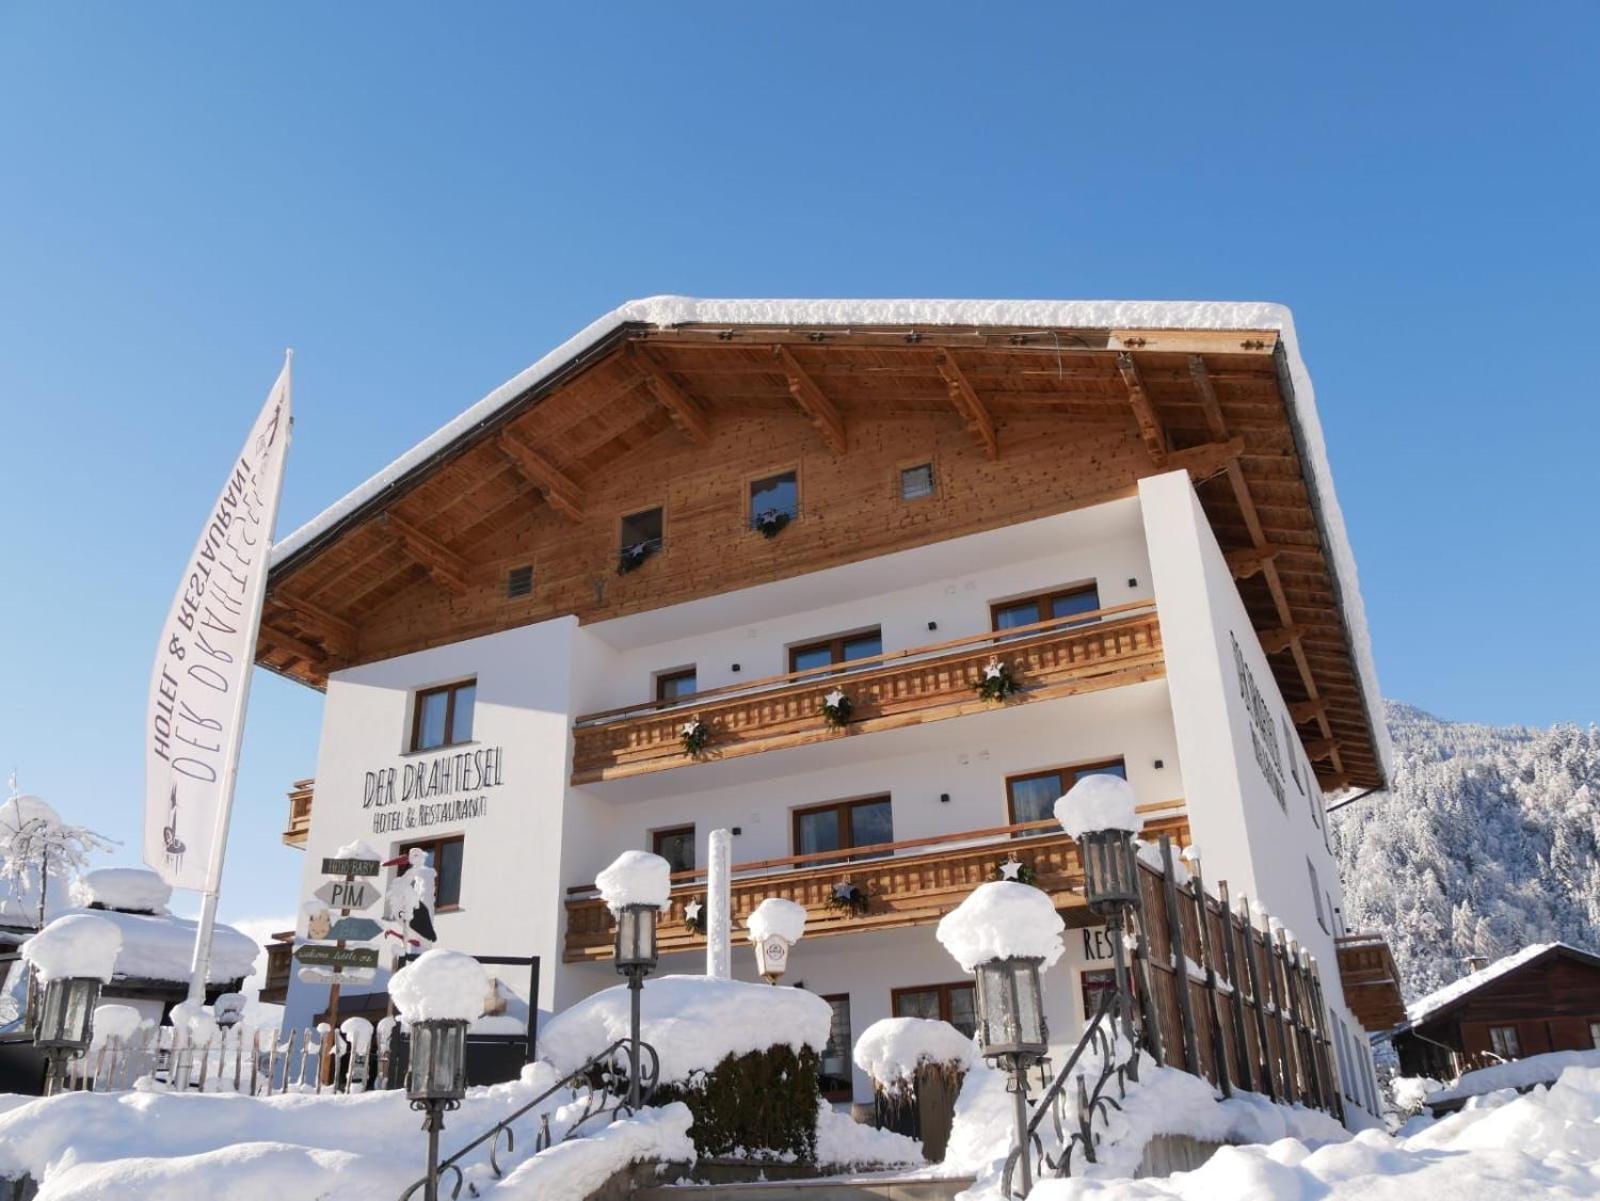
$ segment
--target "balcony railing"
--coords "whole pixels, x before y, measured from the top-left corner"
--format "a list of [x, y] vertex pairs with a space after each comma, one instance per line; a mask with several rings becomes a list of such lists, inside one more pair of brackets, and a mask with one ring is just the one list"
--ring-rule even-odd
[[289, 806], [288, 823], [282, 835], [282, 841], [289, 846], [303, 848], [309, 835], [315, 781], [313, 777], [296, 781], [288, 794]]
[[[683, 747], [682, 724], [695, 718], [710, 734], [701, 759], [727, 758], [944, 719], [996, 707], [978, 696], [975, 687], [992, 657], [1007, 665], [1019, 687], [1009, 704], [1049, 699], [1157, 678], [1165, 674], [1160, 631], [1153, 601], [1137, 601], [998, 632], [991, 632], [708, 690], [666, 702], [651, 702], [580, 716], [575, 720], [572, 784], [584, 784], [681, 767], [697, 761]], [[823, 698], [836, 687], [847, 694], [854, 709], [848, 726], [830, 728], [822, 716]]]
[[266, 945], [267, 959], [265, 977], [260, 990], [260, 1000], [267, 1003], [283, 1004], [286, 998], [293, 967], [294, 930], [271, 935], [274, 941]]
[[1346, 1003], [1366, 1030], [1373, 1032], [1390, 1029], [1404, 1021], [1406, 1015], [1399, 972], [1386, 938], [1380, 933], [1365, 932], [1342, 935], [1335, 939], [1337, 960]]
[[[782, 897], [807, 907], [806, 939], [933, 924], [980, 884], [998, 877], [999, 865], [1013, 854], [1034, 871], [1036, 886], [1049, 893], [1058, 908], [1081, 904], [1082, 869], [1077, 847], [1053, 819], [1033, 822], [739, 864], [731, 868], [731, 917], [737, 946], [743, 944], [743, 921], [765, 897]], [[613, 931], [611, 915], [591, 884], [569, 888], [564, 956], [567, 962], [606, 960], [612, 955]], [[688, 928], [685, 907], [696, 899], [705, 905], [704, 871], [675, 872], [670, 902], [658, 928], [658, 947], [663, 954], [704, 948], [706, 938]], [[1181, 844], [1187, 841], [1188, 827], [1181, 800], [1146, 806], [1145, 837], [1169, 833]], [[831, 905], [837, 885], [847, 882], [866, 895], [866, 912], [857, 914]], [[842, 853], [853, 858], [840, 863]]]

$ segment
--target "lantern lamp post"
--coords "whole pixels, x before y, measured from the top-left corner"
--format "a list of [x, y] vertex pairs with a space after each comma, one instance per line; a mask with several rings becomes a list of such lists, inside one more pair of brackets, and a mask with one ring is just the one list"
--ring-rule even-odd
[[658, 906], [642, 903], [629, 903], [621, 906], [616, 913], [615, 965], [618, 972], [627, 978], [630, 992], [630, 1076], [627, 1105], [635, 1112], [640, 1106], [641, 1076], [640, 1049], [642, 987], [644, 978], [655, 968], [658, 959], [657, 936]]
[[438, 1201], [439, 1137], [444, 1127], [443, 1114], [458, 1108], [466, 1090], [465, 1046], [468, 1023], [463, 1020], [418, 1020], [410, 1024], [410, 1056], [407, 1079], [407, 1094], [411, 1107], [424, 1113], [423, 1129], [428, 1133], [428, 1163], [424, 1196], [427, 1201]]
[[46, 1055], [49, 1066], [46, 1083], [46, 1094], [51, 1095], [65, 1083], [67, 1062], [87, 1049], [92, 1041], [94, 1010], [100, 996], [102, 981], [95, 977], [66, 977], [49, 980], [45, 987], [33, 1032], [35, 1046]]
[[1039, 958], [1013, 956], [980, 962], [974, 969], [978, 1023], [978, 1039], [982, 1055], [1011, 1076], [1008, 1088], [1014, 1095], [1022, 1195], [1031, 1191], [1031, 1167], [1027, 1150], [1028, 1105], [1027, 1070], [1044, 1057], [1048, 1049], [1048, 1028], [1044, 1017]]
[[786, 972], [791, 945], [790, 941], [775, 933], [770, 933], [754, 942], [758, 972], [770, 985], [776, 985], [778, 980]]
[[[1091, 911], [1104, 916], [1112, 945], [1116, 985], [1122, 1030], [1130, 1045], [1134, 1046], [1131, 994], [1124, 944], [1126, 913], [1139, 904], [1139, 885], [1133, 831], [1124, 829], [1107, 828], [1082, 832], [1078, 837], [1084, 870], [1086, 900]], [[1136, 1071], [1137, 1056], [1132, 1062]]]

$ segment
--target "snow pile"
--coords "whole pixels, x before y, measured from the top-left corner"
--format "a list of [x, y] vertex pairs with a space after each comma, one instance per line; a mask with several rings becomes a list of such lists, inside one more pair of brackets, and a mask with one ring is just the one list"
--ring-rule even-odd
[[792, 945], [800, 941], [807, 920], [807, 911], [802, 905], [786, 899], [769, 897], [763, 900], [746, 920], [745, 924], [753, 941], [758, 942], [775, 935]]
[[1135, 791], [1124, 778], [1104, 773], [1095, 773], [1079, 779], [1069, 791], [1054, 803], [1054, 815], [1064, 831], [1072, 838], [1079, 839], [1085, 833], [1108, 829], [1137, 832], [1143, 825], [1137, 813]]
[[73, 905], [82, 908], [99, 907], [103, 909], [159, 915], [166, 914], [172, 888], [155, 872], [144, 868], [108, 867], [85, 872], [74, 881], [69, 895]]
[[213, 1017], [220, 1022], [227, 1020], [235, 1023], [242, 1019], [249, 1001], [242, 993], [228, 992], [219, 995], [213, 1004]]
[[889, 1018], [874, 1022], [861, 1035], [854, 1048], [853, 1057], [855, 1065], [867, 1073], [879, 1088], [893, 1096], [913, 1082], [917, 1069], [923, 1065], [947, 1065], [957, 1070], [967, 1071], [977, 1059], [974, 1043], [948, 1022], [918, 1018]]
[[[1138, 860], [1147, 864], [1159, 873], [1165, 874], [1165, 861], [1158, 843], [1136, 838], [1134, 843]], [[1172, 874], [1175, 885], [1180, 888], [1188, 885], [1193, 878], [1180, 852], [1174, 849], [1172, 856]]]
[[[696, 1070], [711, 1070], [724, 1059], [780, 1045], [821, 1049], [827, 1044], [832, 1021], [832, 1007], [815, 994], [799, 989], [696, 976], [666, 976], [647, 981], [641, 993], [641, 1037], [659, 1053], [661, 1083], [679, 1083]], [[586, 998], [551, 1019], [539, 1033], [539, 1050], [559, 1071], [570, 1072], [630, 1033], [630, 1002], [626, 985], [618, 985]]]
[[632, 1118], [614, 1122], [590, 1136], [559, 1143], [525, 1161], [495, 1186], [481, 1192], [493, 1201], [580, 1201], [595, 1194], [616, 1172], [635, 1162], [650, 1161], [691, 1164], [698, 1158], [688, 1132], [693, 1118], [687, 1106], [679, 1102], [657, 1109], [644, 1109]]
[[875, 1169], [915, 1166], [922, 1167], [924, 1160], [921, 1143], [916, 1139], [885, 1129], [879, 1129], [856, 1121], [847, 1113], [839, 1112], [825, 1101], [819, 1101], [816, 1147], [817, 1162], [830, 1168]]
[[57, 918], [22, 945], [21, 953], [43, 982], [59, 979], [91, 977], [109, 984], [115, 970], [122, 945], [122, 933], [114, 923], [97, 914], [79, 913]]
[[342, 1036], [354, 1054], [364, 1054], [370, 1046], [373, 1035], [373, 1027], [371, 1021], [359, 1016], [353, 1016], [342, 1021], [339, 1028]]
[[1388, 1082], [1388, 1092], [1394, 1108], [1402, 1114], [1415, 1114], [1421, 1111], [1425, 1101], [1430, 1094], [1441, 1091], [1443, 1087], [1441, 1081], [1428, 1077], [1409, 1077], [1395, 1076]]
[[968, 973], [979, 964], [995, 958], [1020, 957], [1043, 959], [1046, 969], [1054, 964], [1065, 950], [1061, 935], [1065, 924], [1047, 895], [1036, 887], [1008, 881], [994, 881], [980, 885], [957, 908], [943, 917], [937, 926], [937, 939]]
[[596, 886], [614, 916], [629, 904], [643, 904], [665, 909], [670, 893], [671, 865], [661, 856], [638, 850], [631, 850], [623, 853], [596, 877]]
[[126, 1041], [138, 1031], [142, 1022], [140, 1012], [133, 1006], [115, 1003], [105, 1003], [97, 1006], [94, 1012], [92, 1028], [92, 1042], [97, 1046], [111, 1040]]
[[1407, 1021], [1414, 1025], [1480, 987], [1554, 949], [1562, 944], [1552, 942], [1529, 945], [1419, 999], [1407, 1006]]
[[442, 948], [435, 948], [423, 953], [416, 961], [400, 969], [390, 980], [388, 990], [400, 1015], [407, 1023], [430, 1020], [452, 1020], [471, 1021], [481, 1016], [490, 987], [488, 976], [477, 960], [467, 955]]
[[364, 841], [358, 839], [350, 843], [345, 844], [335, 851], [332, 857], [336, 859], [359, 860], [382, 862], [384, 857]]
[[[154, 916], [105, 910], [72, 909], [62, 916], [81, 914], [114, 924], [121, 931], [122, 947], [114, 968], [116, 979], [147, 979], [171, 982], [186, 982], [190, 979], [196, 926], [194, 921], [169, 915]], [[208, 979], [213, 982], [238, 980], [251, 975], [260, 949], [254, 940], [231, 926], [219, 923], [214, 928], [212, 958]]]
[[[1504, 1089], [1522, 1089], [1539, 1084], [1548, 1084], [1556, 1080], [1570, 1067], [1600, 1069], [1600, 1049], [1543, 1053], [1465, 1073], [1450, 1086], [1441, 1088], [1433, 1081], [1436, 1091], [1428, 1092], [1422, 1101], [1430, 1107], [1480, 1096]], [[1396, 1088], [1395, 1099], [1399, 1103], [1399, 1092]]]

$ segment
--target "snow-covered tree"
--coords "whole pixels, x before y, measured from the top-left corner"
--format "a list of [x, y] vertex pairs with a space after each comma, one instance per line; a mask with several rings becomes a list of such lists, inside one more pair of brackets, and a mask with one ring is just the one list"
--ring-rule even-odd
[[87, 827], [64, 822], [51, 806], [38, 797], [19, 794], [13, 773], [10, 798], [0, 806], [0, 889], [11, 911], [21, 917], [31, 901], [35, 911], [31, 916], [36, 929], [44, 927], [50, 880], [66, 878], [87, 866], [91, 852], [111, 849], [112, 841]]

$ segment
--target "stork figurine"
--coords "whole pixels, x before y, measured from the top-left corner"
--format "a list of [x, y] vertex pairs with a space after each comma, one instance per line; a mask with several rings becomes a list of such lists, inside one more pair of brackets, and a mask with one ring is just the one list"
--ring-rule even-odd
[[[407, 953], [414, 947], [435, 942], [437, 938], [432, 918], [436, 895], [436, 870], [431, 866], [429, 853], [419, 848], [413, 848], [384, 863], [384, 867], [403, 867], [403, 871], [390, 883], [385, 893], [383, 915], [385, 919], [400, 922], [400, 932], [388, 931], [391, 935], [402, 939]], [[413, 940], [412, 932], [419, 936]]]

